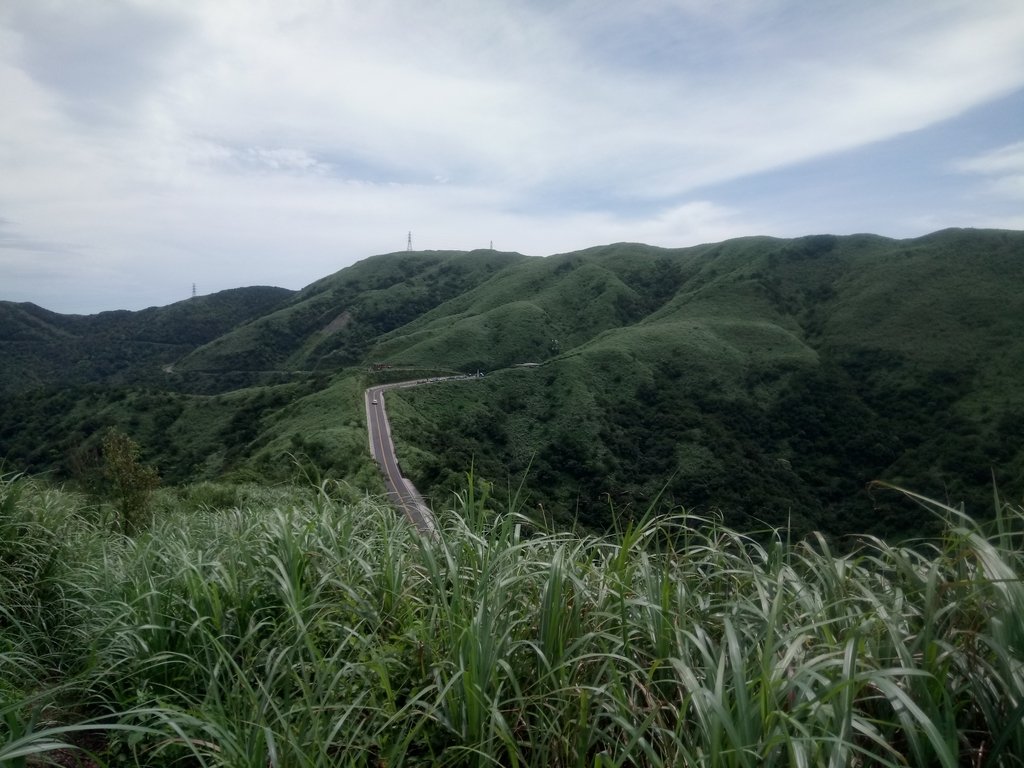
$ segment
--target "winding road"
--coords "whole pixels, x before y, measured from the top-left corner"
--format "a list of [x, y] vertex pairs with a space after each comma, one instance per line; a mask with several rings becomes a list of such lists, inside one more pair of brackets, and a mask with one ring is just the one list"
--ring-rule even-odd
[[374, 386], [366, 390], [365, 397], [370, 452], [382, 469], [389, 498], [396, 507], [403, 512], [413, 525], [422, 533], [429, 536], [437, 536], [437, 528], [433, 514], [411, 482], [401, 474], [390, 431], [390, 427], [385, 408], [384, 393], [390, 389], [410, 387], [430, 382], [428, 379]]

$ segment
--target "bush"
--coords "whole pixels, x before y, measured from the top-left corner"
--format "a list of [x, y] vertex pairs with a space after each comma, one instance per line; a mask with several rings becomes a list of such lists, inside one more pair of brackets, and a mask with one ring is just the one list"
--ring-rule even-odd
[[145, 518], [153, 492], [159, 483], [159, 476], [155, 468], [141, 464], [139, 460], [140, 447], [129, 436], [112, 427], [104, 436], [102, 446], [105, 478], [112, 484], [112, 493], [117, 504], [121, 531], [126, 535], [131, 535], [139, 529]]

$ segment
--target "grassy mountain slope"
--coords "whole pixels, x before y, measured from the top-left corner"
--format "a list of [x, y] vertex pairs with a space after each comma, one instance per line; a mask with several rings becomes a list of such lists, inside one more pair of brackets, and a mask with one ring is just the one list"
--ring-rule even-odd
[[370, 343], [382, 334], [403, 325], [445, 301], [460, 295], [496, 272], [527, 257], [487, 250], [467, 253], [455, 252], [398, 253], [369, 258], [306, 287], [283, 307], [253, 323], [221, 337], [185, 357], [177, 366], [179, 370], [212, 372], [286, 370], [336, 370], [362, 361]]
[[[805, 238], [798, 240], [744, 239], [710, 247], [665, 252], [638, 246], [618, 246], [595, 256], [628, 263], [637, 252], [679, 277], [674, 295], [660, 302], [633, 288], [633, 299], [653, 309], [636, 322], [603, 330], [594, 317], [615, 325], [625, 282], [608, 277], [580, 303], [580, 284], [569, 287], [551, 259], [547, 284], [534, 304], [563, 290], [577, 298], [576, 308], [536, 331], [536, 349], [542, 333], [589, 336], [589, 341], [551, 355], [541, 369], [496, 372], [484, 382], [461, 385], [457, 394], [424, 388], [397, 394], [398, 435], [409, 434], [406, 464], [424, 487], [439, 495], [458, 484], [457, 470], [473, 460], [480, 472], [499, 482], [531, 469], [538, 502], [601, 527], [607, 499], [642, 505], [662, 492], [671, 503], [727, 506], [733, 523], [746, 527], [758, 520], [843, 531], [867, 521], [870, 529], [895, 535], [914, 531], [917, 518], [911, 511], [880, 507], [864, 490], [868, 481], [888, 476], [948, 499], [983, 505], [994, 469], [1004, 492], [1024, 492], [1024, 459], [1018, 438], [1024, 412], [1014, 364], [1024, 353], [1024, 302], [1017, 288], [1024, 283], [1024, 237], [1020, 233], [948, 231], [908, 242], [870, 236]], [[501, 305], [497, 291], [469, 307], [493, 306], [485, 315], [467, 315], [461, 304], [445, 319], [442, 308], [383, 342], [397, 360], [414, 359], [424, 349], [458, 348], [482, 367], [509, 363], [530, 333], [522, 303]], [[520, 321], [503, 348], [499, 335], [461, 333], [470, 324], [514, 309]]]
[[48, 472], [89, 484], [100, 467], [100, 444], [103, 435], [111, 426], [130, 435], [142, 446], [142, 461], [157, 468], [165, 483], [173, 484], [211, 479], [273, 483], [298, 478], [303, 482], [322, 475], [345, 479], [374, 493], [384, 489], [367, 449], [365, 424], [362, 415], [362, 382], [352, 375], [328, 381], [317, 377], [303, 377], [287, 383], [246, 388], [210, 395], [194, 394], [146, 388], [77, 387], [11, 395], [6, 410], [13, 418], [0, 420], [0, 466], [14, 466], [33, 474]]
[[[918, 530], [920, 513], [873, 499], [864, 489], [873, 478], [893, 479], [940, 498], [984, 508], [994, 472], [1003, 493], [1024, 495], [1024, 396], [1017, 379], [1024, 362], [1024, 232], [951, 230], [908, 241], [871, 236], [739, 239], [682, 250], [623, 243], [540, 259], [490, 251], [403, 253], [374, 257], [325, 278], [179, 359], [165, 386], [232, 390], [214, 398], [156, 407], [163, 394], [98, 392], [89, 417], [137, 427], [175, 478], [198, 466], [209, 477], [225, 472], [274, 476], [286, 453], [302, 454], [318, 472], [365, 474], [360, 385], [369, 362], [416, 369], [487, 370], [487, 378], [395, 393], [388, 398], [405, 468], [421, 488], [439, 498], [462, 486], [462, 473], [470, 466], [497, 484], [527, 473], [533, 501], [551, 515], [604, 528], [609, 500], [623, 513], [638, 512], [658, 496], [666, 503], [725, 509], [728, 522], [742, 528], [767, 523], [901, 535]], [[15, 461], [36, 434], [49, 436], [34, 450], [34, 468], [58, 461], [50, 441], [59, 435], [89, 434], [75, 425], [74, 392], [23, 397], [0, 430], [0, 453]], [[25, 318], [20, 333], [63, 333], [62, 317]], [[218, 408], [217, 429], [188, 426], [211, 402]], [[160, 418], [137, 415], [140, 401]]]
[[9, 393], [29, 390], [56, 384], [121, 383], [155, 378], [162, 367], [169, 365], [186, 353], [273, 309], [294, 293], [286, 289], [270, 287], [251, 287], [228, 290], [205, 296], [196, 297], [164, 307], [153, 307], [138, 312], [114, 311], [87, 316], [58, 314], [29, 303], [0, 302], [0, 352], [6, 361], [0, 372], [0, 392]]
[[449, 359], [468, 368], [481, 367], [490, 369], [546, 359], [561, 350], [576, 347], [599, 333], [636, 322], [663, 302], [682, 280], [681, 269], [663, 251], [645, 246], [623, 244], [515, 264], [472, 290], [385, 336], [370, 352], [374, 357], [411, 365], [427, 365]]

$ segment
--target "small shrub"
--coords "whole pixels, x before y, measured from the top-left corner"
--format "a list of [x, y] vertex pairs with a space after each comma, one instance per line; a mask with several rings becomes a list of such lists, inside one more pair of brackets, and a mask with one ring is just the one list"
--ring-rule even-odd
[[141, 464], [139, 460], [140, 447], [129, 436], [112, 427], [103, 438], [104, 475], [113, 486], [112, 491], [117, 503], [121, 530], [126, 535], [131, 535], [139, 529], [148, 509], [152, 494], [159, 483], [159, 476], [155, 468]]

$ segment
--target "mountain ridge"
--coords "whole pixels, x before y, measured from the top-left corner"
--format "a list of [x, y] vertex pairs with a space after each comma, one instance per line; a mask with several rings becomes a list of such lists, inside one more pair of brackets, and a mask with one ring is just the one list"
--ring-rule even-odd
[[0, 352], [9, 361], [0, 376], [0, 392], [21, 391], [62, 382], [83, 384], [110, 381], [122, 382], [152, 378], [160, 368], [172, 364], [185, 352], [263, 314], [293, 293], [287, 289], [262, 286], [226, 290], [213, 294], [194, 297], [162, 307], [151, 307], [140, 311], [112, 310], [90, 315], [59, 314], [29, 302], [19, 303], [0, 301]]
[[[124, 398], [134, 409], [144, 402], [154, 417], [132, 415], [100, 392], [104, 405], [84, 416], [71, 396], [36, 394], [11, 406], [25, 411], [22, 425], [0, 422], [0, 455], [58, 466], [72, 439], [92, 439], [78, 424], [131, 423], [158, 443], [153, 456], [167, 468], [197, 466], [210, 476], [240, 471], [273, 478], [284, 454], [302, 454], [323, 473], [370, 478], [358, 397], [364, 385], [412, 371], [487, 371], [480, 382], [399, 393], [391, 410], [404, 468], [420, 489], [438, 496], [458, 490], [468, 467], [497, 484], [527, 473], [537, 502], [568, 524], [573, 518], [599, 530], [606, 522], [608, 500], [635, 511], [652, 502], [722, 508], [733, 525], [780, 524], [789, 514], [804, 528], [859, 529], [904, 535], [923, 525], [918, 513], [880, 507], [864, 490], [874, 478], [902, 482], [929, 495], [977, 502], [990, 491], [993, 471], [1006, 494], [1024, 493], [1024, 457], [1018, 436], [1024, 423], [1024, 391], [1017, 385], [1024, 356], [1024, 232], [953, 229], [903, 241], [872, 235], [743, 238], [679, 249], [622, 243], [544, 257], [489, 251], [400, 252], [371, 257], [291, 293], [269, 296], [264, 310], [223, 319], [224, 333], [176, 347], [143, 348], [122, 359], [102, 345], [115, 337], [109, 328], [141, 318], [114, 314], [95, 341], [111, 367], [90, 381], [105, 388], [146, 385], [149, 394]], [[61, 333], [67, 319], [37, 308], [22, 317], [21, 333]], [[59, 444], [45, 451], [29, 447], [32, 426]], [[15, 358], [7, 376], [25, 385]], [[173, 374], [153, 365], [173, 357]], [[0, 310], [0, 345], [7, 339]]]

